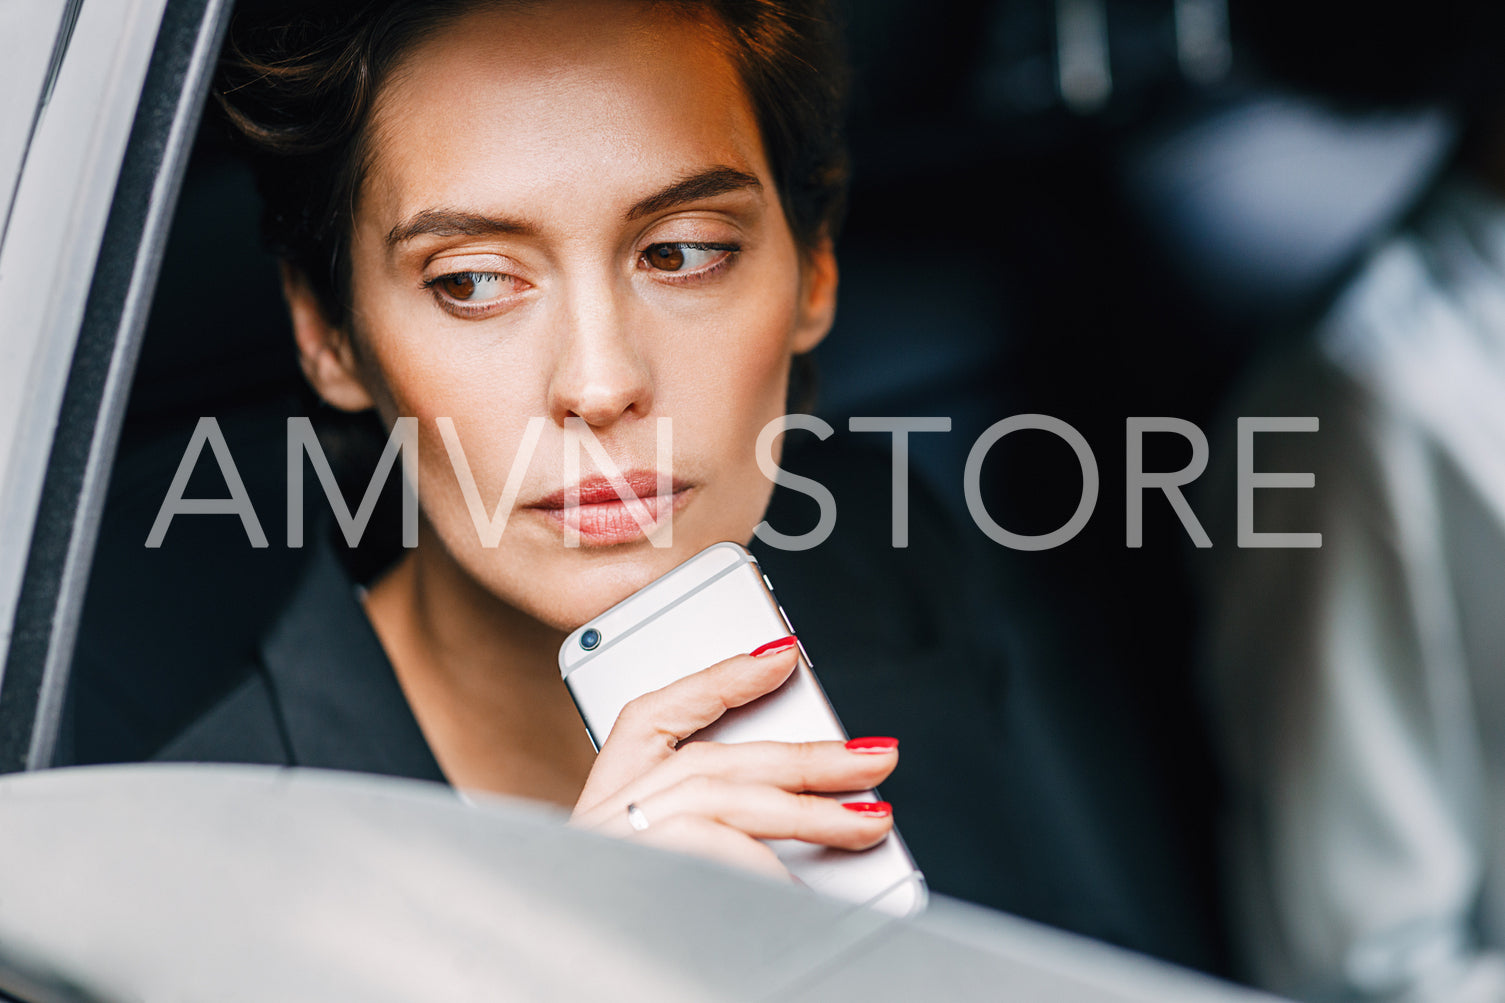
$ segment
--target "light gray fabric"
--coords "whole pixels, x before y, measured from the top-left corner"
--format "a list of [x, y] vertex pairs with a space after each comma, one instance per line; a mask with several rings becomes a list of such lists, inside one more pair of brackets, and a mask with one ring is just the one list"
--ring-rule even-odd
[[1456, 178], [1440, 189], [1408, 228], [1374, 253], [1308, 343], [1263, 365], [1220, 426], [1232, 430], [1235, 416], [1319, 416], [1319, 432], [1260, 436], [1254, 469], [1315, 473], [1316, 488], [1256, 491], [1256, 531], [1323, 533], [1317, 550], [1237, 549], [1233, 530], [1235, 449], [1213, 450], [1224, 467], [1209, 474], [1203, 506], [1226, 520], [1212, 532], [1215, 548], [1198, 554], [1208, 606], [1202, 660], [1207, 696], [1229, 781], [1227, 831], [1235, 935], [1248, 975], [1266, 987], [1309, 1000], [1505, 1001], [1505, 733], [1505, 205]]

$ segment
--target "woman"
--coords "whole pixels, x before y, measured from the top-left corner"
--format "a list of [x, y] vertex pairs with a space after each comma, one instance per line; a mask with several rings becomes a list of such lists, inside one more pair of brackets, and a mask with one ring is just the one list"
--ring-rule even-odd
[[[761, 428], [785, 412], [793, 358], [817, 345], [832, 324], [837, 276], [830, 238], [842, 184], [833, 53], [819, 3], [589, 1], [391, 3], [244, 36], [223, 100], [232, 118], [260, 149], [270, 228], [284, 259], [284, 286], [305, 376], [326, 403], [351, 412], [374, 408], [388, 429], [405, 417], [417, 418], [420, 539], [363, 597], [380, 652], [345, 650], [318, 668], [258, 674], [196, 722], [163, 756], [347, 765], [363, 742], [381, 747], [375, 759], [354, 765], [568, 805], [576, 823], [768, 871], [783, 869], [761, 838], [793, 838], [855, 850], [879, 842], [893, 824], [886, 803], [843, 804], [808, 792], [865, 790], [885, 779], [898, 761], [893, 740], [738, 746], [680, 742], [731, 708], [775, 689], [794, 668], [794, 639], [780, 639], [632, 703], [596, 756], [558, 674], [556, 652], [565, 633], [716, 540], [749, 541], [772, 492], [751, 448]], [[332, 634], [307, 611], [330, 610], [339, 575], [318, 565], [280, 630], [303, 657], [322, 643], [358, 645], [362, 624]], [[593, 490], [601, 474], [586, 454], [579, 483], [560, 475], [572, 428], [581, 423], [648, 499], [639, 507]], [[498, 498], [514, 497], [497, 546], [483, 546], [466, 492], [467, 474], [488, 513]], [[659, 417], [673, 418], [672, 470], [657, 461]], [[652, 527], [672, 521], [672, 547], [656, 547], [635, 515]], [[527, 467], [513, 495], [504, 492], [519, 455]]]
[[[1136, 756], [1077, 715], [1069, 675], [1017, 644], [983, 562], [992, 543], [958, 538], [923, 491], [911, 489], [909, 547], [892, 548], [891, 467], [822, 445], [816, 470], [791, 451], [780, 464], [818, 479], [841, 503], [829, 541], [809, 551], [760, 550], [841, 717], [855, 734], [904, 735], [906, 770], [891, 738], [805, 747], [675, 745], [720, 712], [775, 687], [793, 666], [792, 648], [733, 660], [638, 703], [595, 759], [557, 672], [554, 653], [564, 633], [715, 540], [747, 541], [763, 514], [784, 533], [811, 526], [806, 495], [772, 490], [754, 461], [757, 433], [788, 406], [790, 374], [831, 325], [837, 275], [830, 244], [846, 181], [838, 124], [840, 71], [823, 3], [812, 0], [644, 0], [403, 3], [385, 0], [359, 16], [291, 14], [276, 30], [239, 29], [221, 100], [253, 143], [305, 373], [332, 406], [417, 420], [421, 538], [360, 600], [330, 549], [316, 548], [303, 583], [267, 636], [246, 681], [196, 720], [160, 758], [281, 763], [368, 771], [530, 796], [571, 807], [578, 823], [756, 868], [777, 866], [758, 838], [791, 835], [831, 846], [866, 847], [891, 828], [886, 805], [851, 811], [807, 792], [861, 790], [877, 783], [905, 809], [905, 838], [934, 889], [1185, 962], [1207, 964], [1207, 938]], [[561, 464], [572, 419], [586, 423], [609, 456], [654, 498], [652, 516], [673, 528], [673, 548], [654, 549], [621, 504], [569, 507]], [[512, 502], [498, 509], [532, 420], [543, 425]], [[672, 478], [660, 494], [657, 420], [673, 418]], [[466, 466], [454, 469], [439, 419], [450, 418]], [[481, 546], [476, 523], [507, 521], [495, 549]]]

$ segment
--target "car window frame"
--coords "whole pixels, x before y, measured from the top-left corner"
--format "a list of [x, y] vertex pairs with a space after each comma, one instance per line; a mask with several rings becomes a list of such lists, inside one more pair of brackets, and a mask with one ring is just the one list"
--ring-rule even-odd
[[[77, 630], [107, 489], [146, 320], [160, 270], [168, 232], [232, 7], [232, 0], [167, 0], [145, 71], [88, 288], [47, 458], [12, 616], [0, 607], [0, 621], [10, 624], [0, 676], [0, 774], [44, 768], [53, 764]], [[91, 5], [84, 4], [80, 16], [88, 19]]]
[[57, 77], [82, 5], [82, 0], [52, 0], [52, 6], [0, 8], [0, 37], [5, 37], [14, 54], [8, 51], [6, 60], [0, 63], [0, 91], [13, 99], [0, 105], [0, 245], [3, 245], [27, 152]]

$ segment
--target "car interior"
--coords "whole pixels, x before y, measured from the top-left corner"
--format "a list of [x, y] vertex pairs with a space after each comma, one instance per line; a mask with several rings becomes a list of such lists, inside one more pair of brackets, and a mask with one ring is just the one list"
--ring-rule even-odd
[[[1112, 3], [1103, 30], [1110, 84], [1075, 91], [1056, 76], [1065, 32], [1054, 3], [945, 0], [917, 19], [901, 0], [847, 0], [844, 9], [856, 73], [851, 131], [855, 184], [838, 251], [843, 282], [837, 328], [818, 351], [818, 413], [841, 431], [826, 448], [861, 451], [882, 441], [845, 432], [851, 415], [949, 415], [953, 432], [912, 438], [915, 480], [939, 502], [933, 517], [957, 521], [1002, 583], [1003, 602], [972, 629], [1009, 635], [1017, 671], [1052, 709], [1066, 770], [1098, 795], [1102, 817], [1083, 820], [1084, 830], [1111, 824], [1127, 844], [1119, 861], [1141, 894], [1191, 898], [1212, 935], [1171, 958], [1217, 974], [1226, 971], [1213, 832], [1220, 799], [1191, 675], [1196, 599], [1184, 567], [1187, 535], [1167, 505], [1147, 505], [1146, 546], [1124, 546], [1122, 444], [1126, 415], [1174, 415], [1196, 422], [1216, 442], [1216, 410], [1255, 351], [1320, 308], [1368, 245], [1416, 204], [1457, 140], [1455, 123], [1435, 107], [1382, 117], [1336, 109], [1266, 72], [1227, 30], [1191, 54], [1179, 49], [1171, 0]], [[257, 639], [281, 609], [307, 557], [286, 542], [287, 417], [311, 415], [339, 470], [371, 470], [371, 416], [346, 416], [320, 403], [303, 381], [289, 333], [275, 260], [259, 241], [259, 201], [249, 169], [211, 101], [198, 132], [171, 228], [113, 466], [75, 644], [54, 765], [146, 761], [189, 720], [239, 683]], [[973, 530], [962, 493], [970, 445], [995, 421], [1023, 412], [1052, 415], [1073, 425], [1094, 448], [1103, 480], [1096, 515], [1069, 544], [1036, 554], [1001, 548]], [[1083, 479], [1072, 452], [1053, 436], [1028, 432], [998, 443], [981, 470], [992, 516], [1020, 534], [1058, 527], [1079, 499]], [[229, 515], [177, 517], [158, 548], [144, 546], [194, 430], [205, 416], [216, 418], [270, 545], [253, 548], [241, 521]], [[370, 580], [397, 552], [397, 498], [387, 490], [363, 546], [341, 552], [358, 580]], [[196, 458], [186, 497], [225, 498], [226, 480], [208, 448]], [[1171, 471], [1186, 462], [1184, 443], [1151, 442], [1147, 463]], [[312, 480], [303, 500], [309, 525], [329, 528], [329, 506]], [[341, 486], [352, 509], [366, 486], [357, 476]]]

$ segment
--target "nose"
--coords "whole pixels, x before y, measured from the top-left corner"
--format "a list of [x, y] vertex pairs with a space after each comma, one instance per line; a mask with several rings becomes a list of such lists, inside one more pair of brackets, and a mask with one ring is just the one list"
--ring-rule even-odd
[[562, 426], [566, 418], [577, 417], [598, 430], [628, 417], [645, 417], [652, 408], [652, 383], [650, 370], [626, 319], [626, 313], [610, 288], [580, 289], [577, 295], [568, 297], [559, 322], [560, 349], [548, 391], [552, 418]]

